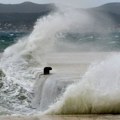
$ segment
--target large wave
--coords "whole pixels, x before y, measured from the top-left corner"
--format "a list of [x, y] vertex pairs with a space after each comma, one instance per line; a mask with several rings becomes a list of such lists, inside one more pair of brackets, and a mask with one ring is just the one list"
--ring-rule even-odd
[[48, 114], [92, 114], [105, 114], [105, 113], [109, 114], [120, 113], [120, 95], [119, 97], [120, 91], [120, 77], [119, 73], [120, 69], [120, 54], [117, 54], [110, 57], [98, 64], [91, 66], [83, 77], [80, 81], [69, 86], [66, 90], [62, 97], [44, 113]]
[[[67, 9], [67, 12], [62, 11], [49, 15], [38, 20], [34, 28], [34, 29], [30, 35], [21, 39], [15, 44], [7, 48], [4, 52], [1, 59], [0, 68], [4, 72], [5, 76], [3, 79], [3, 86], [1, 90], [1, 99], [0, 100], [4, 107], [8, 108], [7, 107], [11, 110], [18, 111], [22, 111], [23, 112], [28, 111], [30, 112], [29, 108], [31, 107], [31, 103], [33, 96], [33, 88], [34, 84], [39, 78], [42, 73], [43, 68], [47, 65], [46, 55], [50, 54], [56, 44], [58, 35], [63, 33], [67, 31], [81, 32], [82, 33], [90, 30], [91, 18], [86, 12], [81, 12], [78, 10], [73, 10]], [[63, 95], [58, 102], [57, 102], [52, 106], [44, 113], [48, 114], [69, 114], [92, 113], [120, 113], [119, 104], [120, 104], [119, 99], [120, 101], [119, 92], [120, 91], [119, 84], [119, 74], [120, 64], [119, 59], [120, 55], [116, 55], [106, 60], [99, 64], [89, 68], [88, 72], [85, 74], [81, 81], [72, 85], [68, 87]]]
[[[1, 103], [3, 107], [8, 108], [11, 110], [17, 111], [21, 111], [21, 108], [25, 109], [22, 111], [25, 111], [26, 107], [29, 108], [32, 100], [33, 94], [33, 88], [35, 81], [39, 79], [39, 77], [42, 73], [45, 66], [47, 66], [47, 62], [45, 58], [46, 55], [49, 54], [56, 43], [57, 38], [57, 34], [58, 34], [64, 31], [70, 31], [72, 27], [72, 30], [80, 28], [77, 25], [82, 26], [85, 24], [89, 23], [88, 16], [85, 14], [80, 13], [76, 11], [75, 9], [74, 14], [70, 12], [72, 10], [68, 10], [68, 12], [66, 13], [62, 11], [51, 14], [40, 19], [36, 22], [34, 29], [30, 35], [25, 37], [21, 39], [15, 44], [7, 48], [4, 52], [1, 59], [0, 66], [1, 70], [5, 75], [5, 77], [3, 77], [3, 85], [1, 89]], [[81, 20], [81, 22], [78, 21]]]

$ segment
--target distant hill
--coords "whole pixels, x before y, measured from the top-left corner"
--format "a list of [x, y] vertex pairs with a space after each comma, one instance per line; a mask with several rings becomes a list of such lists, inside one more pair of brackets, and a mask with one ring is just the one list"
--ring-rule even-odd
[[90, 8], [95, 11], [99, 11], [109, 13], [120, 14], [120, 2], [114, 2], [116, 3], [111, 3], [105, 4], [101, 6], [93, 8]]
[[[13, 31], [15, 30], [20, 31], [18, 30], [25, 31], [31, 31], [34, 25], [34, 24], [38, 18], [42, 17], [49, 14], [51, 12], [55, 11], [56, 9], [55, 5], [53, 4], [38, 4], [30, 2], [23, 2], [25, 3], [17, 4], [0, 4], [0, 31]], [[87, 12], [95, 19], [94, 23], [97, 25], [102, 23], [104, 26], [109, 27], [110, 23], [106, 17], [109, 17], [111, 21], [113, 21], [115, 26], [120, 27], [120, 2], [115, 2], [117, 3], [111, 3], [105, 4], [101, 6], [82, 10]]]
[[[93, 8], [87, 9], [88, 12], [96, 18], [98, 17], [98, 19], [104, 19], [104, 17], [102, 16], [106, 15], [113, 21], [116, 26], [120, 26], [120, 2], [114, 2], [116, 3], [111, 3], [105, 4], [101, 6]], [[108, 21], [103, 20], [106, 22]]]
[[25, 3], [17, 4], [0, 4], [0, 13], [36, 13], [49, 12], [52, 8], [53, 10], [54, 5], [52, 4], [38, 4], [30, 2], [23, 2]]
[[48, 14], [56, 9], [54, 5], [55, 4], [37, 4], [30, 2], [23, 2], [25, 3], [17, 4], [0, 4], [0, 31], [15, 31], [13, 30], [20, 31], [18, 30], [25, 31], [27, 30], [31, 31], [33, 26], [37, 19], [43, 16], [48, 15]]

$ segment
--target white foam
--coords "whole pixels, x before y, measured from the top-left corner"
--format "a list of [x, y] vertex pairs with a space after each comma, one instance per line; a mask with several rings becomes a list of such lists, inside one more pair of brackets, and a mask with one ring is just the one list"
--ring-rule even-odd
[[92, 113], [120, 113], [120, 95], [119, 97], [120, 91], [120, 73], [119, 75], [120, 69], [120, 54], [115, 54], [117, 55], [114, 55], [101, 62], [100, 63], [90, 67], [86, 73], [80, 81], [76, 83], [69, 86], [66, 91], [60, 99], [54, 104], [44, 113], [49, 114], [73, 114]]

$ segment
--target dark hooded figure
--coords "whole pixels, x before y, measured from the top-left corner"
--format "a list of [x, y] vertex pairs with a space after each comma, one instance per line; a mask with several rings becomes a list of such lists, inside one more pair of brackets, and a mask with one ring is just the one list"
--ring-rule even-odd
[[45, 67], [44, 70], [44, 75], [46, 75], [50, 74], [50, 70], [52, 70], [52, 68], [50, 67]]

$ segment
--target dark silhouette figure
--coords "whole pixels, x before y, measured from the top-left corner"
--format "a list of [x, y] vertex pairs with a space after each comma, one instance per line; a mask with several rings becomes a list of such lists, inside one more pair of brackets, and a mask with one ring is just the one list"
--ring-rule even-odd
[[44, 70], [44, 75], [46, 75], [50, 74], [50, 70], [52, 70], [52, 68], [50, 67], [45, 67]]

